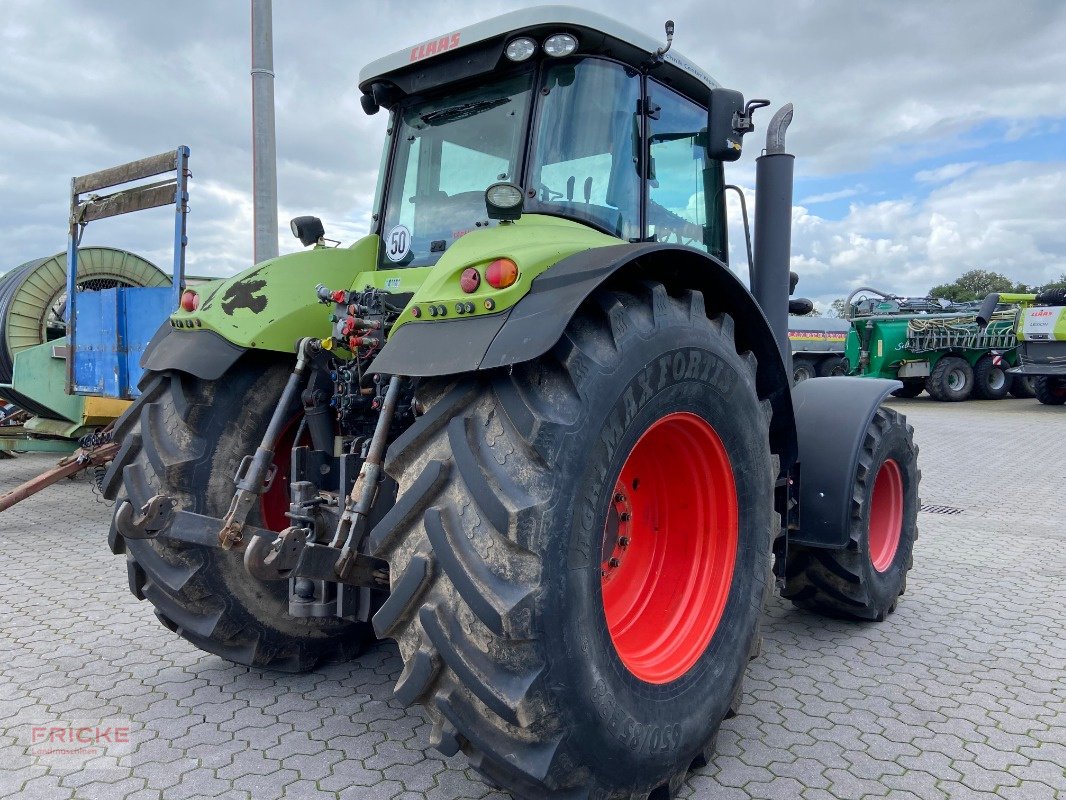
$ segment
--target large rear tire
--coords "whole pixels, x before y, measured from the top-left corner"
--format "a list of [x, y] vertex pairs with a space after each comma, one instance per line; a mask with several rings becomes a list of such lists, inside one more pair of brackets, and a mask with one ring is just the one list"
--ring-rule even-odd
[[1047, 376], [1035, 376], [1032, 381], [1035, 396], [1041, 404], [1058, 406], [1066, 403], [1066, 378]]
[[926, 388], [931, 397], [939, 401], [948, 402], [957, 402], [967, 400], [973, 391], [974, 381], [974, 373], [970, 365], [964, 358], [949, 355], [941, 358], [937, 363], [928, 379]]
[[773, 507], [774, 467], [768, 436], [770, 406], [756, 395], [754, 357], [737, 352], [728, 315], [708, 319], [700, 293], [671, 297], [660, 284], [639, 294], [601, 291], [592, 296], [551, 352], [533, 362], [448, 384], [425, 382], [417, 399], [427, 410], [390, 448], [386, 469], [400, 484], [399, 500], [371, 534], [371, 548], [391, 562], [392, 594], [374, 618], [377, 634], [397, 638], [405, 665], [395, 690], [401, 703], [425, 702], [435, 723], [432, 743], [447, 755], [463, 750], [480, 772], [522, 798], [657, 797], [675, 792], [691, 765], [705, 763], [719, 725], [738, 700], [743, 672], [754, 649], [769, 581], [770, 543], [779, 526]]
[[[123, 443], [102, 484], [106, 497], [117, 499], [116, 510], [128, 499], [137, 509], [159, 491], [177, 500], [178, 508], [222, 518], [234, 493], [233, 477], [243, 456], [254, 452], [266, 428], [292, 366], [247, 355], [217, 381], [204, 381], [180, 372], [147, 373], [141, 382], [142, 395], [118, 422], [116, 438]], [[324, 660], [340, 660], [355, 656], [370, 633], [370, 624], [331, 618], [299, 618], [288, 615], [288, 581], [260, 581], [248, 575], [241, 554], [159, 538], [155, 540], [124, 539], [112, 523], [109, 539], [113, 552], [126, 554], [130, 589], [137, 598], [150, 600], [161, 623], [200, 649], [238, 663], [284, 671], [304, 671]], [[272, 487], [248, 518], [250, 523], [279, 531], [287, 524], [281, 511], [287, 510], [288, 476], [285, 467], [293, 433], [292, 425], [277, 450], [278, 475]]]
[[904, 593], [907, 573], [913, 565], [912, 549], [917, 536], [918, 488], [921, 475], [917, 465], [918, 448], [913, 441], [913, 429], [897, 411], [881, 406], [866, 431], [854, 484], [848, 541], [844, 549], [835, 550], [796, 545], [790, 546], [786, 566], [786, 585], [783, 595], [798, 606], [830, 616], [881, 621], [896, 608], [898, 597]]

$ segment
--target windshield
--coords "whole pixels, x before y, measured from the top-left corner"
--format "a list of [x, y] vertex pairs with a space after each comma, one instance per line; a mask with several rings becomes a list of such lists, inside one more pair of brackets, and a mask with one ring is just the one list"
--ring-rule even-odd
[[400, 110], [395, 154], [382, 229], [383, 246], [381, 259], [384, 266], [422, 266], [434, 263], [454, 241], [473, 228], [488, 226], [483, 193], [490, 184], [500, 181], [517, 181], [533, 74], [529, 72], [491, 85], [408, 106]]

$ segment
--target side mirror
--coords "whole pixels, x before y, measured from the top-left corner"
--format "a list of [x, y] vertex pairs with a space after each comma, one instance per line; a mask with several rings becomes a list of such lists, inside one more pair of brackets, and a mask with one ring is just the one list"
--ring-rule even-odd
[[743, 96], [740, 92], [719, 87], [711, 90], [708, 106], [707, 152], [709, 158], [722, 161], [735, 161], [740, 157], [743, 136], [754, 130], [753, 115], [755, 110], [769, 105], [770, 101], [762, 99], [753, 99], [745, 104]]
[[744, 115], [745, 104], [742, 92], [719, 87], [711, 90], [708, 107], [707, 154], [710, 159], [725, 161], [736, 161], [741, 154], [743, 132], [736, 130], [737, 121]]

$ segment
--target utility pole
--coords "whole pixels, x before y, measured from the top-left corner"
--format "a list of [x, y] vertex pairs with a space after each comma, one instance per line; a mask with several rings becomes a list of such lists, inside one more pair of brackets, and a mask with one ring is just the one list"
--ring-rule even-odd
[[251, 67], [252, 89], [254, 261], [258, 263], [278, 256], [278, 222], [273, 62], [272, 31], [272, 0], [251, 0]]

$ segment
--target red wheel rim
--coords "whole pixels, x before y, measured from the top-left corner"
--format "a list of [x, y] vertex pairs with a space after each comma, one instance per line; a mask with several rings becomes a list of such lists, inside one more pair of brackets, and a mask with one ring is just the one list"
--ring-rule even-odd
[[725, 446], [711, 425], [692, 413], [673, 413], [657, 421], [643, 434], [629, 454], [616, 483], [605, 527], [601, 571], [602, 598], [609, 632], [618, 657], [632, 674], [647, 683], [662, 684], [678, 679], [694, 665], [707, 648], [719, 624], [729, 596], [738, 542], [738, 503], [733, 473]]
[[[295, 414], [285, 426], [275, 448], [273, 462], [277, 469], [274, 479], [269, 490], [260, 496], [260, 509], [264, 525], [269, 530], [281, 532], [291, 524], [285, 515], [289, 508], [289, 488], [291, 473], [292, 450], [300, 419], [300, 414]], [[304, 444], [309, 444], [309, 436], [305, 433], [302, 439]]]
[[901, 537], [903, 517], [903, 486], [901, 470], [896, 461], [888, 459], [880, 467], [874, 485], [870, 511], [869, 543], [870, 557], [874, 567], [879, 572], [884, 572], [890, 567], [895, 557]]

